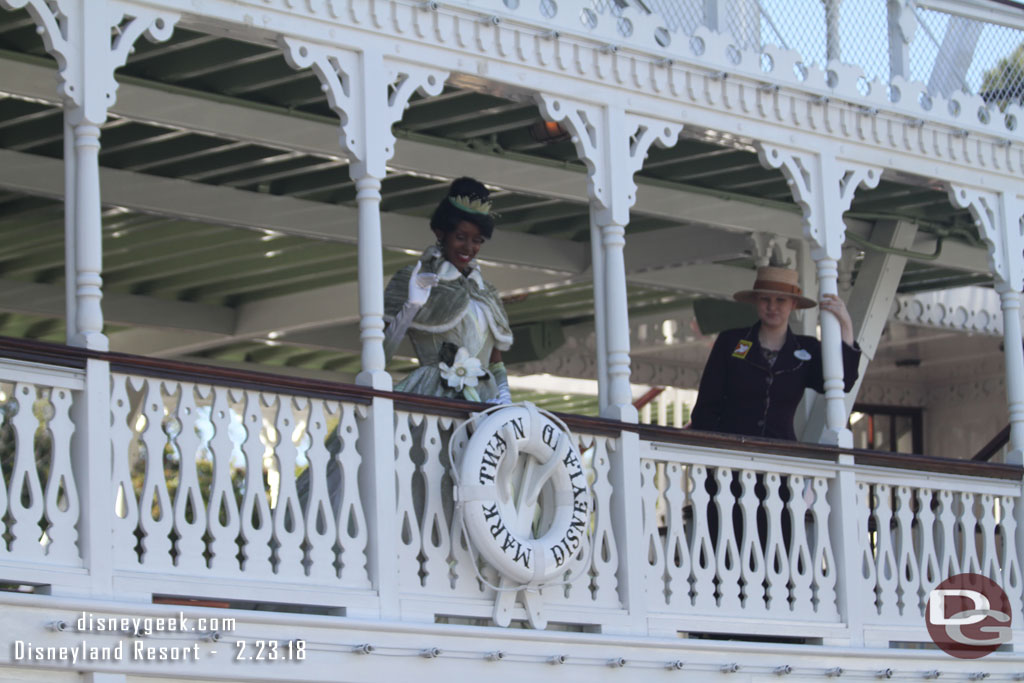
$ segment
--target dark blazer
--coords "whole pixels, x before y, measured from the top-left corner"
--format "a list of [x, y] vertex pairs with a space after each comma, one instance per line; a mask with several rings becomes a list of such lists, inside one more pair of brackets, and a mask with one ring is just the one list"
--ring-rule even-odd
[[[695, 429], [794, 440], [793, 417], [806, 387], [824, 393], [820, 342], [816, 338], [787, 332], [786, 340], [771, 369], [764, 359], [758, 339], [760, 321], [752, 327], [728, 330], [719, 334], [708, 359], [701, 379], [697, 401], [691, 415], [691, 427]], [[842, 347], [845, 391], [849, 392], [858, 378], [860, 350], [844, 343]]]

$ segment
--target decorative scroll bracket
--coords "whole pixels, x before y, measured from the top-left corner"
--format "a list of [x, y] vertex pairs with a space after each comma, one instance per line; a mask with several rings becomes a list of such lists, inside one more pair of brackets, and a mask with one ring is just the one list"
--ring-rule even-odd
[[601, 226], [612, 224], [624, 226], [629, 222], [629, 210], [635, 202], [637, 189], [633, 176], [642, 166], [652, 143], [666, 148], [674, 145], [682, 129], [682, 124], [628, 114], [620, 107], [604, 107], [587, 104], [539, 92], [537, 100], [545, 119], [565, 125], [571, 134], [578, 153], [588, 169], [588, 195], [598, 211], [595, 217]]
[[71, 113], [72, 123], [87, 122], [97, 125], [105, 121], [108, 109], [116, 100], [117, 83], [114, 71], [125, 64], [138, 38], [144, 34], [153, 42], [168, 40], [179, 18], [178, 14], [139, 6], [118, 0], [58, 0], [52, 3], [45, 0], [0, 0], [0, 6], [9, 9], [25, 8], [36, 22], [46, 49], [58, 62], [59, 92], [74, 107]]
[[1024, 286], [1024, 199], [1012, 192], [996, 192], [984, 191], [950, 183], [948, 190], [949, 199], [955, 206], [969, 210], [978, 228], [980, 237], [988, 245], [989, 266], [997, 281], [1013, 291], [1021, 292]]
[[384, 178], [386, 171], [385, 164], [393, 156], [395, 139], [391, 127], [400, 120], [409, 100], [416, 91], [431, 97], [440, 94], [448, 76], [447, 72], [387, 60], [377, 51], [354, 52], [284, 37], [282, 41], [287, 62], [295, 69], [312, 68], [320, 80], [331, 107], [341, 119], [340, 144], [352, 163], [352, 178], [369, 177]]
[[845, 226], [842, 216], [849, 208], [856, 190], [861, 186], [869, 188], [877, 187], [881, 174], [879, 169], [849, 162], [842, 162], [831, 156], [822, 155], [804, 156], [794, 151], [759, 141], [756, 145], [760, 162], [766, 167], [780, 169], [786, 178], [796, 201], [803, 210], [803, 235], [812, 243], [811, 257], [816, 261], [827, 258], [838, 262], [842, 255], [842, 246], [845, 239]]
[[1000, 296], [1003, 318], [1004, 350], [1007, 378], [1006, 382], [1010, 428], [1010, 446], [1006, 461], [1016, 464], [1024, 463], [1024, 350], [1021, 343], [1021, 291], [1024, 286], [1024, 200], [1013, 191], [990, 192], [951, 184], [949, 188], [950, 201], [955, 205], [969, 210], [978, 226], [979, 234], [988, 246], [989, 266], [996, 278], [996, 289]]

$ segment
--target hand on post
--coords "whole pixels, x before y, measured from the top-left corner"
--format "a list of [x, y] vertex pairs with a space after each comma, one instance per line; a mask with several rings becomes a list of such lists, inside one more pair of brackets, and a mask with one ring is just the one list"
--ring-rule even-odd
[[823, 294], [819, 304], [821, 309], [829, 312], [835, 316], [840, 325], [842, 338], [843, 342], [851, 346], [854, 344], [854, 332], [852, 320], [845, 303], [840, 297], [834, 294]]

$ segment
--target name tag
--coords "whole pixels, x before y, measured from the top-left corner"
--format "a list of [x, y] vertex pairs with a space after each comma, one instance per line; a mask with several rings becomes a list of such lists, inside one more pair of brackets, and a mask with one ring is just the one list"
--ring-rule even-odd
[[747, 340], [740, 340], [732, 353], [732, 356], [737, 358], [744, 359], [748, 353], [752, 346], [752, 342]]
[[794, 352], [794, 356], [798, 359], [802, 361], [809, 361], [812, 357], [810, 353], [804, 349], [799, 349]]

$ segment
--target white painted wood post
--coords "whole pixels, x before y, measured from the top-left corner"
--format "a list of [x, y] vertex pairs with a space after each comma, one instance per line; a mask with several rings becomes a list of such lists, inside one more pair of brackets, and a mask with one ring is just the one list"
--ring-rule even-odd
[[[117, 87], [114, 71], [124, 64], [135, 41], [144, 33], [151, 40], [167, 40], [179, 15], [141, 7], [136, 10], [125, 4], [112, 5], [103, 0], [81, 0], [59, 4], [60, 15], [44, 0], [29, 0], [25, 7], [36, 22], [48, 52], [61, 64], [58, 76], [65, 113], [64, 128], [66, 212], [65, 216], [68, 343], [100, 352], [109, 349], [107, 337], [103, 334], [102, 291], [102, 223], [99, 167], [100, 127], [106, 120], [108, 108], [114, 104]], [[75, 397], [71, 413], [75, 430], [72, 442], [72, 471], [82, 504], [78, 522], [79, 550], [89, 574], [88, 593], [94, 596], [112, 597], [112, 525], [110, 372], [108, 361], [88, 359], [86, 366], [85, 390]], [[63, 588], [55, 585], [53, 592], [63, 592]]]
[[102, 226], [98, 156], [100, 147], [100, 121], [92, 121], [83, 117], [74, 123], [75, 171], [75, 229], [74, 233], [76, 310], [75, 315], [76, 334], [71, 341], [73, 345], [106, 352], [109, 348], [109, 342], [103, 333], [102, 294]]
[[[838, 261], [841, 257], [845, 231], [843, 215], [849, 207], [856, 189], [861, 186], [876, 187], [881, 177], [878, 169], [840, 160], [829, 154], [800, 153], [794, 150], [764, 143], [756, 143], [761, 164], [782, 170], [798, 204], [802, 207], [804, 236], [811, 243], [811, 256], [815, 263], [818, 279], [818, 296], [838, 293]], [[844, 391], [841, 330], [838, 320], [830, 313], [822, 311], [819, 315], [825, 395], [825, 429], [821, 442], [844, 447], [853, 447], [852, 432], [846, 427], [847, 417]]]
[[[629, 380], [630, 348], [626, 273], [624, 256], [625, 230], [637, 194], [633, 176], [641, 166], [652, 143], [669, 146], [676, 142], [682, 125], [635, 116], [616, 105], [598, 106], [539, 93], [536, 98], [543, 114], [550, 120], [562, 123], [572, 134], [578, 153], [587, 165], [593, 240], [600, 236], [600, 257], [594, 244], [595, 261], [603, 261], [603, 280], [595, 270], [595, 282], [603, 282], [603, 301], [604, 319], [595, 322], [603, 328], [606, 345], [607, 403], [602, 410], [603, 416], [635, 424], [639, 417], [633, 405]], [[640, 634], [647, 633], [647, 596], [645, 590], [645, 558], [642, 511], [635, 498], [640, 488], [640, 442], [638, 434], [624, 431], [614, 444], [615, 456], [610, 459], [609, 480], [612, 486], [611, 517], [618, 550], [619, 563], [616, 574], [620, 599], [630, 613], [623, 629], [627, 633]]]
[[603, 242], [601, 230], [594, 220], [592, 212], [590, 229], [591, 249], [591, 263], [594, 292], [593, 298], [595, 338], [599, 409], [600, 414], [605, 414], [608, 404], [608, 383], [606, 309]]
[[[855, 284], [847, 302], [855, 330], [855, 339], [862, 351], [859, 367], [859, 377], [853, 389], [844, 395], [845, 413], [850, 414], [870, 362], [876, 352], [893, 304], [907, 258], [897, 254], [876, 252], [866, 253]], [[885, 221], [875, 225], [871, 233], [871, 241], [883, 247], [899, 249], [910, 249], [917, 231], [916, 223]], [[804, 441], [820, 441], [825, 427], [824, 399], [814, 393], [807, 425], [802, 434]]]
[[1006, 368], [1006, 382], [1010, 428], [1010, 441], [1006, 462], [1024, 466], [1024, 346], [1022, 342], [1021, 319], [1021, 292], [1005, 281], [998, 281], [995, 287], [1000, 296], [1003, 317], [1004, 353]]
[[1019, 196], [1016, 187], [1001, 187], [995, 191], [950, 184], [948, 194], [952, 204], [969, 210], [977, 225], [979, 234], [989, 247], [989, 266], [995, 278], [995, 287], [1000, 296], [1003, 317], [1004, 353], [1006, 368], [1006, 384], [1010, 425], [1010, 440], [1007, 461], [1016, 464], [1024, 464], [1024, 350], [1022, 346], [1020, 315], [1021, 291], [1024, 286], [1024, 233], [1021, 228], [1024, 221], [1024, 197]]
[[[102, 223], [98, 157], [100, 128], [114, 99], [117, 86], [113, 71], [124, 63], [131, 45], [145, 31], [151, 39], [164, 39], [169, 36], [177, 16], [141, 10], [129, 20], [98, 2], [82, 2], [62, 4], [64, 30], [50, 6], [40, 1], [26, 6], [38, 25], [48, 51], [63, 65], [58, 74], [65, 107], [65, 210], [66, 306], [68, 343], [95, 350], [108, 350], [108, 341], [103, 333], [102, 294]], [[72, 442], [72, 471], [82, 504], [78, 520], [79, 552], [89, 573], [88, 594], [107, 598], [112, 595], [112, 517], [109, 362], [91, 359], [86, 364], [85, 390], [76, 396], [71, 412], [75, 430]], [[111, 26], [119, 26], [118, 38], [111, 40]], [[53, 592], [64, 592], [63, 586], [53, 586]]]
[[906, 78], [909, 76], [909, 47], [917, 27], [917, 21], [912, 5], [904, 0], [888, 0], [887, 7], [890, 71], [890, 78], [898, 76]]
[[592, 224], [599, 229], [603, 264], [603, 327], [606, 345], [607, 403], [602, 410], [602, 416], [633, 423], [639, 418], [633, 405], [630, 384], [630, 348], [626, 275], [624, 254], [625, 228], [629, 221], [629, 211], [636, 199], [636, 186], [632, 177], [641, 167], [651, 145], [671, 146], [676, 142], [682, 125], [628, 114], [620, 105], [595, 105], [537, 92], [536, 99], [543, 115], [549, 120], [562, 123], [572, 134], [577, 151], [588, 167], [588, 190]]
[[[844, 372], [842, 354], [841, 328], [837, 317], [823, 310], [819, 315], [819, 322], [821, 329], [821, 350], [824, 382], [825, 426], [822, 442], [847, 447], [853, 446], [852, 433], [846, 426], [847, 417], [844, 400]], [[819, 288], [819, 296], [830, 294], [838, 295], [837, 280], [838, 276], [837, 261], [826, 256], [820, 251], [814, 252]]]
[[[386, 163], [393, 156], [395, 140], [391, 128], [401, 117], [410, 97], [417, 91], [427, 95], [437, 95], [441, 92], [448, 73], [384, 58], [380, 52], [371, 50], [356, 52], [285, 37], [282, 41], [286, 59], [296, 69], [311, 67], [318, 76], [331, 107], [341, 117], [340, 144], [350, 160], [350, 175], [356, 184], [358, 211], [358, 266], [362, 368], [355, 381], [359, 384], [381, 390], [391, 390], [393, 381], [385, 369], [384, 336], [383, 263], [380, 213], [381, 181], [386, 176]], [[429, 232], [424, 225], [425, 242], [429, 243]]]
[[853, 456], [841, 455], [838, 463], [841, 468], [829, 487], [828, 500], [830, 509], [829, 520], [829, 531], [835, 555], [837, 608], [849, 631], [848, 639], [841, 642], [826, 641], [825, 645], [860, 647], [864, 645], [864, 621], [870, 604], [874, 603], [874, 592], [864, 579], [861, 569], [868, 530], [857, 528], [863, 516], [857, 514], [857, 505], [867, 505], [866, 501], [859, 500], [858, 485], [853, 468]]
[[75, 223], [76, 171], [77, 165], [74, 140], [74, 129], [70, 119], [69, 112], [65, 109], [64, 118], [64, 139], [63, 143], [65, 180], [64, 184], [65, 196], [64, 206], [65, 216], [65, 291], [66, 343], [73, 346], [78, 333], [77, 321], [77, 304], [76, 289], [77, 275], [75, 239], [76, 230]]
[[[385, 369], [384, 338], [383, 261], [380, 212], [381, 182], [386, 173], [386, 162], [393, 156], [395, 140], [390, 127], [399, 120], [410, 97], [417, 91], [429, 95], [440, 94], [448, 73], [386, 59], [381, 53], [367, 50], [359, 53], [285, 37], [282, 41], [286, 59], [296, 69], [311, 67], [319, 78], [332, 109], [341, 117], [340, 144], [350, 160], [350, 174], [357, 187], [360, 332], [362, 347], [362, 369], [356, 378], [359, 384], [381, 390], [391, 390], [393, 381]], [[379, 616], [383, 619], [400, 619], [399, 601], [397, 504], [395, 493], [395, 421], [393, 400], [375, 397], [360, 428], [358, 450], [364, 461], [359, 470], [359, 482], [365, 507], [368, 536], [366, 569], [379, 598]], [[425, 242], [430, 233], [424, 224]]]
[[627, 288], [624, 254], [625, 240], [625, 226], [616, 222], [608, 222], [600, 227], [605, 268], [604, 276], [606, 348], [608, 387], [608, 404], [601, 415], [634, 424], [638, 420], [637, 410], [633, 407], [630, 383], [630, 348]]
[[[90, 358], [86, 364], [85, 389], [75, 397], [71, 413], [75, 429], [72, 439], [72, 472], [79, 494], [81, 509], [78, 523], [79, 547], [84, 566], [89, 570], [89, 594], [96, 597], [114, 597], [112, 580], [115, 537], [113, 533], [114, 489], [112, 482], [113, 458], [111, 435], [111, 388], [109, 362]], [[53, 587], [52, 592], [60, 592], [60, 587]]]
[[357, 247], [359, 290], [361, 353], [362, 366], [355, 383], [389, 391], [392, 387], [392, 379], [385, 369], [386, 359], [383, 347], [385, 325], [384, 321], [383, 266], [380, 212], [381, 194], [381, 178], [369, 174], [364, 167], [357, 177], [354, 163], [350, 168], [356, 183], [358, 214], [358, 243]]

